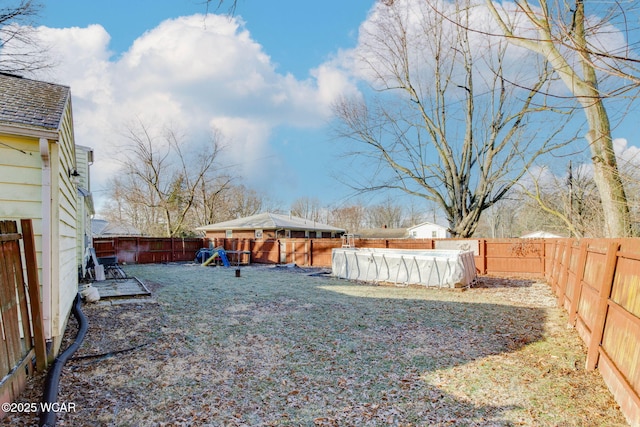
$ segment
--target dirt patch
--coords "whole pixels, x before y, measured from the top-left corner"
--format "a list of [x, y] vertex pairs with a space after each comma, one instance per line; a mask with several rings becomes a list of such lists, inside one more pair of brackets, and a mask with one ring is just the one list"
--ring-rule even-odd
[[[550, 425], [622, 426], [627, 425], [597, 372], [584, 371], [585, 350], [574, 330], [566, 327], [567, 319], [546, 285], [523, 279], [481, 278], [477, 286], [462, 293], [413, 287], [373, 286], [332, 279], [311, 269], [242, 268], [241, 277], [235, 277], [233, 269], [186, 265], [128, 266], [128, 273], [141, 278], [153, 293], [158, 304], [85, 305], [83, 309], [91, 324], [86, 341], [62, 372], [59, 402], [75, 403], [76, 412], [58, 414], [58, 425], [187, 426], [381, 426], [465, 425], [469, 426]], [[31, 379], [20, 401], [39, 402], [42, 392], [42, 376]], [[35, 415], [17, 414], [3, 420], [4, 425], [37, 425]], [[69, 323], [66, 340], [73, 338], [77, 326], [72, 318]]]

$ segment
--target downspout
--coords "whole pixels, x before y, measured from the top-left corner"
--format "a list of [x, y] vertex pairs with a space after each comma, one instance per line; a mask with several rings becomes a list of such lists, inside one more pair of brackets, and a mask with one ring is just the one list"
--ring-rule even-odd
[[42, 294], [43, 304], [42, 304], [45, 339], [49, 342], [52, 338], [51, 305], [51, 256], [52, 252], [51, 231], [51, 202], [52, 198], [51, 189], [51, 170], [49, 144], [49, 140], [45, 138], [40, 138], [39, 142], [42, 161], [42, 246]]
[[39, 427], [52, 427], [56, 425], [56, 421], [57, 415], [55, 410], [55, 406], [59, 390], [59, 382], [63, 367], [83, 342], [88, 330], [88, 321], [81, 308], [82, 301], [80, 295], [81, 294], [77, 294], [72, 307], [72, 312], [78, 323], [78, 331], [74, 342], [63, 352], [55, 359], [47, 374], [41, 407], [42, 409], [39, 419]]

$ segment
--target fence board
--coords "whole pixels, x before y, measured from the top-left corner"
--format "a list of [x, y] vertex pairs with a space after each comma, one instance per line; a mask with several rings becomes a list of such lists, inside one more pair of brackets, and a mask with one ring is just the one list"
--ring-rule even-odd
[[93, 243], [94, 248], [98, 257], [109, 256], [117, 256], [120, 263], [158, 263], [192, 261], [194, 260], [198, 250], [209, 245], [208, 239], [194, 238], [161, 238], [139, 237], [111, 237], [107, 238], [94, 238]]
[[[0, 402], [5, 403], [15, 400], [26, 384], [26, 377], [32, 373], [33, 369], [32, 361], [34, 354], [32, 339], [35, 333], [38, 342], [42, 345], [36, 359], [38, 366], [46, 367], [46, 354], [44, 354], [44, 335], [42, 331], [41, 317], [37, 319], [41, 324], [32, 326], [33, 317], [30, 311], [30, 306], [34, 306], [32, 312], [39, 314], [39, 286], [37, 280], [33, 281], [31, 276], [27, 276], [29, 280], [25, 283], [20, 243], [22, 235], [17, 232], [17, 223], [13, 221], [0, 221], [0, 368]], [[28, 264], [26, 269], [37, 274], [37, 266], [35, 262], [35, 250], [25, 243], [25, 258]], [[33, 235], [30, 220], [22, 220], [23, 230], [33, 244]], [[28, 294], [26, 288], [28, 283], [30, 288]], [[0, 415], [4, 416], [4, 410]]]
[[617, 260], [618, 242], [613, 241], [609, 245], [606, 255], [606, 260], [604, 266], [603, 274], [598, 291], [598, 296], [593, 327], [591, 331], [592, 335], [589, 344], [586, 364], [588, 369], [594, 369], [597, 365], [599, 347], [601, 342], [607, 315], [608, 301], [611, 294]]
[[614, 303], [610, 303], [604, 332], [602, 340], [602, 349], [608, 356], [620, 372], [634, 389], [640, 390], [640, 353], [637, 347], [629, 343], [640, 343], [640, 318], [631, 315], [623, 308]]
[[31, 219], [22, 219], [21, 226], [23, 237], [26, 269], [30, 306], [33, 334], [33, 344], [35, 349], [36, 363], [37, 370], [43, 372], [47, 367], [48, 361], [46, 351], [44, 328], [44, 323], [42, 313], [42, 305], [40, 299], [40, 285], [38, 277], [38, 271], [34, 231]]
[[[19, 263], [20, 257], [19, 248], [16, 252], [17, 239], [1, 242], [0, 265], [0, 279], [3, 283], [0, 287], [0, 293], [3, 333], [7, 367], [10, 369], [20, 361], [22, 354], [22, 347], [20, 335], [19, 316], [19, 303], [16, 297], [16, 285], [17, 287], [14, 265], [17, 256]], [[9, 221], [2, 221], [0, 224], [0, 233], [5, 234], [11, 233], [15, 235], [17, 228], [15, 222]], [[7, 374], [9, 372], [4, 370], [3, 374]]]
[[[569, 312], [569, 320], [588, 347], [588, 368], [592, 369], [601, 362], [603, 375], [628, 419], [640, 425], [640, 404], [638, 379], [640, 314], [640, 239], [585, 239], [578, 241], [570, 239], [525, 240], [518, 239], [469, 239], [469, 245], [477, 247], [476, 268], [481, 274], [498, 275], [523, 275], [546, 278], [560, 305]], [[290, 239], [274, 240], [232, 239], [214, 239], [212, 244], [230, 250], [250, 250], [252, 262], [265, 263], [295, 262], [299, 264], [327, 267], [331, 266], [331, 252], [342, 245], [341, 239]], [[127, 243], [95, 241], [96, 252], [99, 247], [120, 253], [135, 253], [139, 262], [157, 260], [159, 253], [170, 253], [175, 258], [177, 240], [170, 248], [152, 246], [149, 238], [131, 249]], [[365, 248], [433, 249], [440, 240], [426, 239], [356, 239], [355, 247]], [[156, 257], [144, 254], [143, 250], [156, 253]], [[208, 247], [208, 240], [202, 240], [201, 246]], [[464, 245], [464, 241], [454, 243]]]
[[611, 299], [628, 311], [638, 317], [640, 317], [640, 272], [638, 269], [640, 265], [640, 260], [625, 254], [621, 254], [618, 260], [616, 274], [612, 291]]
[[[572, 299], [569, 308], [571, 324], [575, 318], [575, 326], [578, 333], [588, 347], [586, 367], [590, 369], [598, 368], [625, 416], [631, 425], [640, 425], [640, 239], [585, 239], [572, 244], [572, 256], [567, 260], [561, 243], [556, 243], [555, 250], [549, 252], [547, 264], [553, 267], [546, 269], [546, 277], [551, 284], [555, 284], [556, 294]], [[568, 274], [563, 276], [564, 262], [569, 262]], [[566, 291], [559, 291], [565, 281]], [[574, 289], [570, 290], [572, 279], [574, 283]]]

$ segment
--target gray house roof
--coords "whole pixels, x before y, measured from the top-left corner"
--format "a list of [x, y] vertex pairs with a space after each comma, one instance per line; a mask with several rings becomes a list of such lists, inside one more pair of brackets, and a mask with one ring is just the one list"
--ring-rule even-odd
[[368, 229], [360, 229], [354, 233], [356, 237], [365, 238], [376, 239], [374, 238], [383, 239], [406, 238], [408, 233], [406, 228], [370, 228]]
[[292, 230], [306, 230], [336, 232], [346, 232], [342, 229], [310, 220], [293, 216], [271, 213], [267, 212], [251, 216], [199, 227], [196, 230], [206, 231], [243, 230], [253, 230], [257, 229], [268, 230], [277, 230], [281, 229]]
[[105, 220], [99, 219], [92, 219], [91, 222], [92, 235], [96, 237], [113, 236], [142, 236], [141, 232], [133, 226], [128, 224], [123, 224], [111, 223]]
[[0, 124], [18, 125], [29, 128], [35, 128], [51, 130], [58, 130], [61, 124], [66, 105], [70, 97], [70, 88], [66, 86], [33, 80], [13, 75], [0, 73]]

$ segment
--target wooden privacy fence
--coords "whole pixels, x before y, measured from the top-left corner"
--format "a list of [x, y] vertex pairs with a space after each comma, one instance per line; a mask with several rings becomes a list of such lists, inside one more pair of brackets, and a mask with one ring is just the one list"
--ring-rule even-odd
[[[0, 403], [11, 403], [24, 388], [27, 376], [33, 372], [32, 358], [35, 354], [37, 368], [41, 371], [46, 369], [47, 361], [39, 289], [35, 247], [31, 220], [21, 220], [22, 234], [18, 233], [17, 223], [13, 221], [0, 221], [0, 322], [2, 330], [0, 348]], [[23, 243], [27, 279], [25, 282], [20, 243], [21, 239]]]
[[588, 349], [586, 369], [598, 369], [631, 425], [640, 427], [640, 239], [554, 239], [546, 242], [547, 262], [546, 277], [558, 299], [558, 304], [568, 311], [570, 324], [575, 327]]
[[[117, 256], [120, 262], [133, 263], [154, 263], [188, 261], [194, 260], [197, 250], [211, 246], [222, 247], [229, 251], [249, 251], [251, 263], [293, 263], [303, 266], [331, 267], [332, 249], [342, 247], [342, 240], [326, 238], [318, 239], [286, 239], [272, 240], [236, 239], [216, 238], [211, 240], [207, 239], [152, 238], [144, 237], [106, 237], [93, 239], [97, 256]], [[474, 251], [476, 268], [479, 274], [514, 275], [537, 277], [543, 277], [545, 273], [546, 247], [543, 240], [524, 239], [355, 239], [355, 246], [361, 248], [422, 249], [461, 249]]]
[[[569, 314], [569, 320], [588, 347], [587, 369], [598, 368], [631, 425], [640, 425], [640, 239], [439, 239], [355, 239], [355, 247], [410, 249], [464, 249], [474, 251], [476, 267], [478, 274], [546, 278], [558, 298], [558, 302]], [[273, 240], [233, 239], [162, 239], [122, 238], [94, 239], [98, 256], [117, 255], [121, 261], [142, 263], [149, 262], [192, 261], [199, 247], [221, 246], [230, 251], [249, 251], [253, 263], [294, 263], [305, 266], [331, 267], [331, 250], [342, 246], [342, 239], [287, 239]]]
[[198, 250], [209, 246], [209, 239], [197, 238], [161, 238], [139, 237], [102, 237], [93, 239], [93, 243], [97, 257], [110, 256], [117, 255], [119, 263], [161, 263], [172, 262], [193, 261]]
[[[479, 274], [514, 275], [544, 278], [546, 257], [545, 252], [546, 248], [544, 240], [535, 239], [355, 239], [355, 246], [359, 248], [420, 249], [459, 249], [474, 251], [476, 268]], [[342, 239], [280, 239], [276, 241], [264, 241], [249, 239], [229, 239], [217, 238], [212, 240], [215, 246], [222, 246], [228, 250], [250, 250], [252, 262], [273, 263], [293, 263], [304, 266], [331, 267], [332, 249], [342, 247]]]

